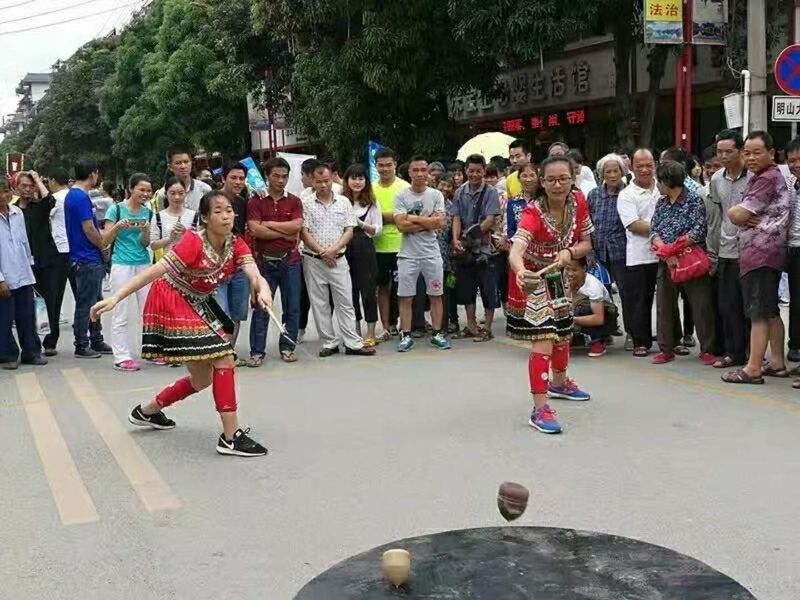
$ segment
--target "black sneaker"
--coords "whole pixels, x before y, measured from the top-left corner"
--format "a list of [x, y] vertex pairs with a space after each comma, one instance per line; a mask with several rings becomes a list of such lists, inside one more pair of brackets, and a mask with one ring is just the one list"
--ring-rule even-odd
[[113, 354], [113, 350], [110, 345], [104, 342], [101, 342], [96, 344], [92, 344], [91, 349], [103, 355], [109, 355]]
[[142, 411], [140, 405], [137, 405], [129, 415], [128, 420], [130, 423], [138, 427], [149, 427], [158, 430], [166, 430], [175, 428], [176, 424], [173, 420], [169, 419], [164, 413], [160, 411], [152, 415], [145, 415]]
[[252, 439], [248, 435], [250, 428], [244, 430], [238, 429], [234, 434], [233, 440], [229, 442], [225, 439], [224, 434], [220, 435], [216, 449], [219, 454], [226, 455], [248, 457], [264, 456], [268, 453], [267, 449]]
[[76, 349], [74, 355], [77, 358], [84, 358], [91, 359], [100, 358], [101, 353], [92, 349], [88, 348], [83, 348], [79, 349]]

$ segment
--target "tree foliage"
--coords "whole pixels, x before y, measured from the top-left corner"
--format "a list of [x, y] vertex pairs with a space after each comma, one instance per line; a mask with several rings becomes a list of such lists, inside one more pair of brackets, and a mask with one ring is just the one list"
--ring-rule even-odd
[[485, 88], [491, 86], [498, 64], [476, 59], [468, 43], [457, 39], [451, 34], [453, 25], [446, 3], [436, 0], [407, 0], [403, 2], [384, 2], [376, 0], [273, 0], [257, 4], [255, 32], [289, 48], [291, 58], [278, 65], [265, 87], [274, 89], [270, 95], [291, 124], [322, 143], [328, 150], [342, 158], [361, 158], [368, 139], [372, 138], [406, 153], [416, 150], [433, 154], [453, 150], [454, 128], [447, 111], [446, 95], [474, 87]]

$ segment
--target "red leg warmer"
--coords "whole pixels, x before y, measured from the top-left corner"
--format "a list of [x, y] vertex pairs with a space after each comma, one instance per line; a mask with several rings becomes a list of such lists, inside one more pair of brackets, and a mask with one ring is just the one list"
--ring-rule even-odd
[[552, 355], [552, 368], [554, 372], [563, 373], [567, 371], [569, 362], [570, 352], [570, 347], [568, 343], [555, 345], [553, 346]]
[[225, 368], [213, 368], [212, 390], [216, 409], [219, 413], [236, 412], [237, 407], [234, 372], [236, 370], [230, 366]]
[[155, 401], [162, 409], [168, 407], [177, 402], [180, 401], [197, 392], [192, 385], [190, 377], [185, 377], [174, 382], [165, 388], [156, 396]]
[[530, 389], [533, 394], [543, 394], [547, 393], [549, 380], [550, 362], [550, 356], [548, 355], [535, 352], [531, 352], [529, 360], [529, 371]]

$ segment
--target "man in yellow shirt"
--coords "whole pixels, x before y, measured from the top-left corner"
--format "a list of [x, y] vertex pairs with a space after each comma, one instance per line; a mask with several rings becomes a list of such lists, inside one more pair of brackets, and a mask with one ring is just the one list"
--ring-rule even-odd
[[394, 223], [394, 201], [399, 192], [409, 187], [407, 182], [396, 176], [397, 158], [393, 150], [385, 147], [376, 153], [376, 166], [379, 176], [379, 180], [373, 189], [383, 220], [383, 228], [379, 236], [374, 239], [378, 270], [377, 278], [379, 311], [384, 331], [379, 337], [379, 341], [387, 341], [390, 337], [398, 335], [396, 324], [397, 320], [397, 308], [392, 309], [392, 299], [397, 297], [397, 256], [402, 244], [402, 234]]
[[522, 194], [522, 186], [519, 180], [519, 172], [513, 168], [519, 164], [530, 162], [531, 155], [527, 146], [527, 142], [521, 139], [515, 139], [509, 146], [509, 160], [512, 166], [512, 171], [506, 179], [506, 194], [509, 199], [517, 197]]

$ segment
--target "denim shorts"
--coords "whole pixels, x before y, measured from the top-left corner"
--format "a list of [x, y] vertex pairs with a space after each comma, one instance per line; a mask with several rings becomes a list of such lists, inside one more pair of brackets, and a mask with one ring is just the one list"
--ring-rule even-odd
[[238, 269], [230, 281], [220, 286], [216, 293], [216, 299], [220, 306], [231, 319], [233, 321], [238, 322], [247, 321], [250, 304], [250, 289], [248, 280], [244, 272]]

